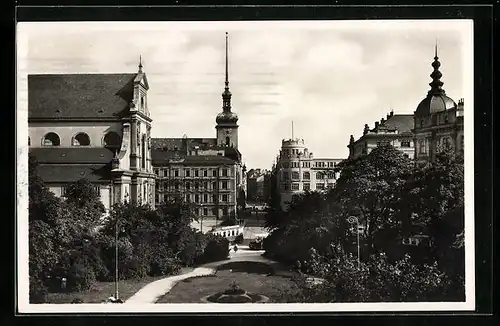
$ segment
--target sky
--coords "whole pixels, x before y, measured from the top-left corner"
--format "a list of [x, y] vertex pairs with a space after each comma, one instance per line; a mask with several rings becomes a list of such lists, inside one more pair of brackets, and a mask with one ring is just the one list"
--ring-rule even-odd
[[247, 168], [271, 168], [283, 140], [292, 137], [292, 120], [294, 137], [302, 138], [315, 157], [334, 158], [347, 158], [349, 135], [360, 138], [365, 123], [371, 127], [392, 110], [397, 114], [412, 114], [428, 91], [436, 41], [446, 93], [457, 102], [465, 97], [466, 109], [470, 95], [472, 54], [472, 22], [464, 20], [429, 21], [365, 21], [270, 22], [125, 22], [19, 23], [17, 39], [18, 75], [22, 82], [27, 74], [60, 73], [113, 73], [136, 72], [140, 57], [149, 82], [148, 105], [153, 120], [152, 137], [215, 137], [215, 117], [222, 109], [221, 94], [224, 86], [225, 32], [229, 32], [229, 77], [233, 111], [239, 115], [239, 147]]

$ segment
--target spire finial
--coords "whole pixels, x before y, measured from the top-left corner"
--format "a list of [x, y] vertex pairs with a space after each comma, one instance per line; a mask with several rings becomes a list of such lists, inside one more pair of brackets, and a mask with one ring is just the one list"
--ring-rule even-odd
[[225, 47], [225, 84], [226, 88], [227, 88], [229, 84], [228, 75], [228, 32], [226, 32]]
[[439, 69], [441, 65], [441, 64], [438, 59], [438, 47], [437, 40], [436, 38], [435, 51], [435, 55], [433, 63], [431, 64], [434, 69], [430, 76], [432, 78], [432, 82], [428, 84], [431, 86], [431, 90], [429, 90], [428, 95], [434, 95], [445, 94], [445, 92], [443, 88], [442, 90], [443, 82], [439, 79], [443, 76]]
[[142, 61], [142, 55], [140, 55], [139, 66], [138, 64], [139, 70], [139, 72], [142, 72], [142, 66], [143, 68]]
[[294, 124], [292, 119], [291, 123], [291, 127], [292, 141], [294, 138]]

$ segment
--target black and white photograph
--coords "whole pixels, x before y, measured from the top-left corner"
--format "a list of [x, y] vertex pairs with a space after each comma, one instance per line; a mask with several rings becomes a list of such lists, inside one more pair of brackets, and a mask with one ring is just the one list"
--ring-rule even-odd
[[473, 20], [462, 19], [430, 20], [372, 20], [292, 21], [128, 21], [19, 22], [16, 27], [17, 103], [17, 211], [18, 311], [38, 313], [91, 312], [268, 312], [471, 311], [475, 309], [474, 228]]

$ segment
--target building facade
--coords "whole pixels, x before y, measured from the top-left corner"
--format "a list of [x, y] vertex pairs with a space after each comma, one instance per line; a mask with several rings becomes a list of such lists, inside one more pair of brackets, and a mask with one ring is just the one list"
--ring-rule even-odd
[[196, 206], [195, 212], [199, 217], [221, 219], [237, 215], [238, 203], [245, 200], [246, 186], [245, 166], [242, 161], [242, 156], [238, 149], [238, 115], [231, 110], [231, 99], [232, 95], [229, 88], [228, 67], [228, 37], [226, 32], [225, 82], [225, 86], [222, 95], [222, 111], [216, 117], [216, 131], [215, 138], [189, 138], [185, 136], [181, 138], [153, 138], [152, 143], [153, 167], [157, 178], [156, 187], [156, 205], [175, 197], [180, 197], [188, 200]]
[[432, 81], [430, 84], [431, 88], [428, 92], [426, 97], [419, 103], [414, 113], [414, 126], [413, 130], [415, 147], [414, 151], [415, 159], [419, 162], [434, 161], [436, 153], [447, 150], [452, 151], [463, 151], [464, 147], [464, 99], [460, 99], [457, 104], [453, 99], [447, 96], [441, 80], [442, 74], [439, 70], [441, 64], [439, 60], [436, 47], [434, 60], [432, 64], [433, 70], [431, 74]]
[[356, 140], [354, 138], [351, 134], [348, 147], [349, 149], [349, 158], [354, 159], [365, 154], [369, 154], [372, 150], [378, 146], [391, 144], [390, 145], [404, 153], [404, 155], [410, 158], [414, 158], [414, 137], [412, 131], [414, 116], [410, 114], [395, 114], [392, 110], [387, 116], [374, 124], [374, 128], [370, 129], [367, 123], [365, 125], [362, 136]]
[[321, 191], [329, 189], [333, 187], [340, 173], [336, 168], [338, 163], [343, 159], [325, 158], [314, 158], [313, 153], [308, 150], [303, 139], [294, 138], [287, 140], [283, 139], [281, 149], [277, 158], [275, 167], [276, 169], [277, 183], [281, 199], [281, 206], [285, 211], [288, 207], [288, 204], [292, 199], [294, 195], [302, 193], [306, 191]]
[[140, 63], [138, 73], [110, 74], [82, 74], [28, 75], [28, 96], [29, 152], [37, 159], [39, 175], [53, 193], [63, 197], [67, 185], [80, 179], [87, 178], [94, 184], [107, 210], [115, 203], [126, 200], [154, 206], [155, 177], [152, 170], [151, 149], [151, 124], [152, 120], [147, 103], [148, 81]]
[[263, 203], [268, 201], [270, 193], [270, 177], [271, 171], [267, 170], [256, 169], [252, 169], [247, 172], [247, 201], [257, 203]]

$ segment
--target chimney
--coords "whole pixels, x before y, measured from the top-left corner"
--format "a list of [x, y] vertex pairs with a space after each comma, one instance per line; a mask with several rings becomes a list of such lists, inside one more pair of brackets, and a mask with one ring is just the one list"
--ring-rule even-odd
[[382, 124], [386, 121], [385, 120], [383, 117], [380, 121], [380, 124]]
[[349, 142], [350, 144], [354, 143], [354, 139], [353, 135], [350, 135], [350, 140]]
[[377, 120], [375, 123], [375, 129], [379, 127], [379, 123]]
[[368, 124], [365, 124], [364, 126], [363, 135], [367, 134], [369, 130], [369, 128]]
[[394, 112], [392, 109], [390, 112], [390, 116], [391, 118], [394, 114]]

